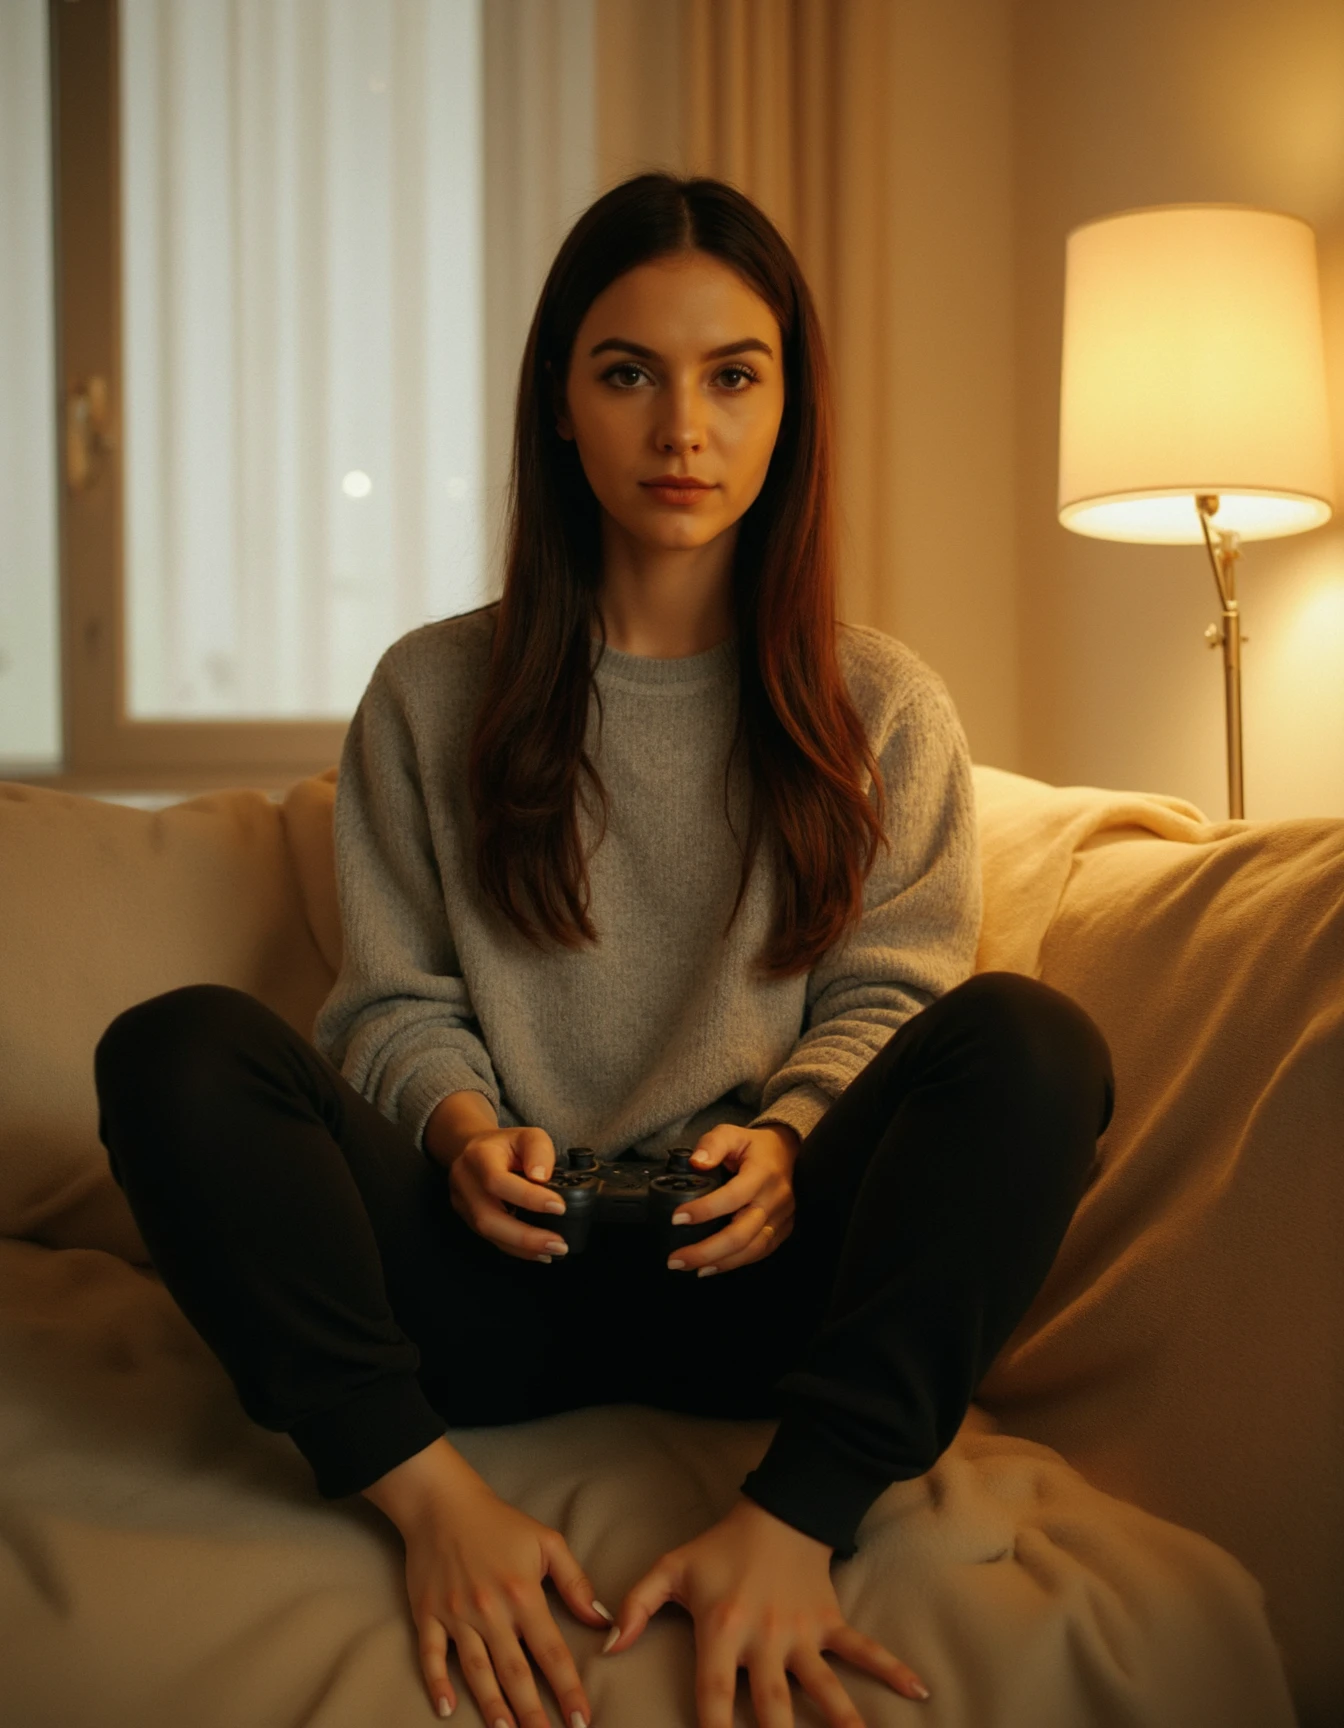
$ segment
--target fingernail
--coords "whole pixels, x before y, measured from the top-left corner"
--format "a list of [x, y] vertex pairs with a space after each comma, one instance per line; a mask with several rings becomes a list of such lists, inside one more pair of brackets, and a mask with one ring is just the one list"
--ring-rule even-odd
[[558, 1214], [562, 1214], [565, 1210], [563, 1202], [556, 1200], [551, 1202], [547, 1202], [543, 1209], [548, 1212]]
[[598, 1601], [595, 1598], [592, 1602], [592, 1608], [597, 1612], [605, 1619], [610, 1622], [614, 1621], [614, 1616]]
[[551, 1255], [542, 1253], [536, 1256], [537, 1263], [551, 1263], [552, 1257]]
[[576, 1710], [571, 1714], [571, 1728], [587, 1728], [587, 1724], [583, 1715], [580, 1711]]
[[671, 1258], [667, 1263], [669, 1269], [684, 1269], [686, 1263], [678, 1258]]
[[917, 1696], [921, 1699], [928, 1699], [931, 1695], [928, 1689], [919, 1682], [913, 1681], [912, 1686]]
[[608, 1635], [606, 1640], [603, 1645], [601, 1654], [609, 1652], [612, 1647], [621, 1635], [619, 1626], [614, 1626]]
[[671, 1222], [674, 1225], [678, 1225], [685, 1224], [690, 1222], [690, 1216], [686, 1211], [681, 1211], [673, 1215]]
[[547, 1252], [555, 1254], [564, 1254], [568, 1252], [567, 1244], [559, 1240], [547, 1241], [546, 1248]]
[[701, 1267], [696, 1276], [703, 1277], [713, 1275], [722, 1269], [713, 1265]]
[[446, 1696], [441, 1696], [438, 1702], [437, 1711], [440, 1718], [446, 1718], [452, 1714], [452, 1706]]
[[533, 1180], [541, 1181], [545, 1180], [546, 1172], [544, 1166], [536, 1166], [531, 1169], [529, 1173]]

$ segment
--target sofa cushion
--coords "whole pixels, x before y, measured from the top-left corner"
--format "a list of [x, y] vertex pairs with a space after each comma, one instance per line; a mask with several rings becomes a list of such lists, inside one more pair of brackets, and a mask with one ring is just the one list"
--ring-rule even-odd
[[1048, 858], [1068, 846], [1068, 874], [1043, 890], [1053, 898], [1046, 931], [1025, 933], [1038, 975], [1082, 1004], [1108, 1036], [1116, 1077], [1116, 1111], [1101, 1144], [1102, 1172], [1084, 1196], [1045, 1284], [976, 1394], [1007, 1430], [1051, 1445], [1100, 1487], [1208, 1536], [1237, 1556], [1266, 1587], [1268, 1613], [1283, 1646], [1304, 1728], [1344, 1718], [1344, 1309], [1344, 820], [1202, 821], [1154, 808], [1146, 795], [1043, 786], [1031, 791], [1034, 842]]
[[0, 1233], [58, 1246], [101, 1248], [146, 1263], [147, 1253], [98, 1139], [92, 1049], [110, 1020], [130, 1004], [182, 984], [207, 980], [231, 984], [257, 995], [306, 1036], [334, 976], [311, 934], [279, 807], [260, 790], [222, 790], [153, 813], [45, 788], [0, 781], [0, 878], [5, 914], [0, 922]]

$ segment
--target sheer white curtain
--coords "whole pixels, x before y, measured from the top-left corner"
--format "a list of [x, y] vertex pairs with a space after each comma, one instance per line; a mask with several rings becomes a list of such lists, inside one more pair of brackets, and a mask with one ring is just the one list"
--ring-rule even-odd
[[481, 0], [120, 0], [128, 709], [133, 717], [347, 717], [384, 646], [409, 628], [481, 603], [488, 585], [484, 534]]
[[5, 0], [0, 6], [0, 763], [11, 772], [48, 770], [59, 760], [61, 745], [59, 662], [59, 589], [57, 576], [55, 379], [47, 33], [45, 0]]

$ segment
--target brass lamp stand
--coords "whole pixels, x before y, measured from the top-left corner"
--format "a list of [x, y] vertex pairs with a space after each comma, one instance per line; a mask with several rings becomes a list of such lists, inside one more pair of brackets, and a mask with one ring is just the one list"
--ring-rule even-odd
[[1234, 566], [1240, 555], [1238, 533], [1213, 526], [1211, 518], [1217, 514], [1220, 500], [1216, 494], [1197, 495], [1195, 501], [1222, 606], [1222, 625], [1210, 624], [1204, 634], [1210, 649], [1221, 643], [1223, 650], [1225, 696], [1229, 818], [1240, 819], [1244, 816], [1243, 788], [1240, 643], [1250, 639], [1240, 633], [1239, 607], [1235, 594]]

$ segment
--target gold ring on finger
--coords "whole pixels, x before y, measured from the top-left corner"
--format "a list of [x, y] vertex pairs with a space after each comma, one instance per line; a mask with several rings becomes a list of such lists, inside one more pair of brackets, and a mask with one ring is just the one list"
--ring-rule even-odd
[[775, 1233], [774, 1227], [770, 1226], [769, 1224], [765, 1224], [762, 1229], [761, 1233], [767, 1236], [773, 1237]]

